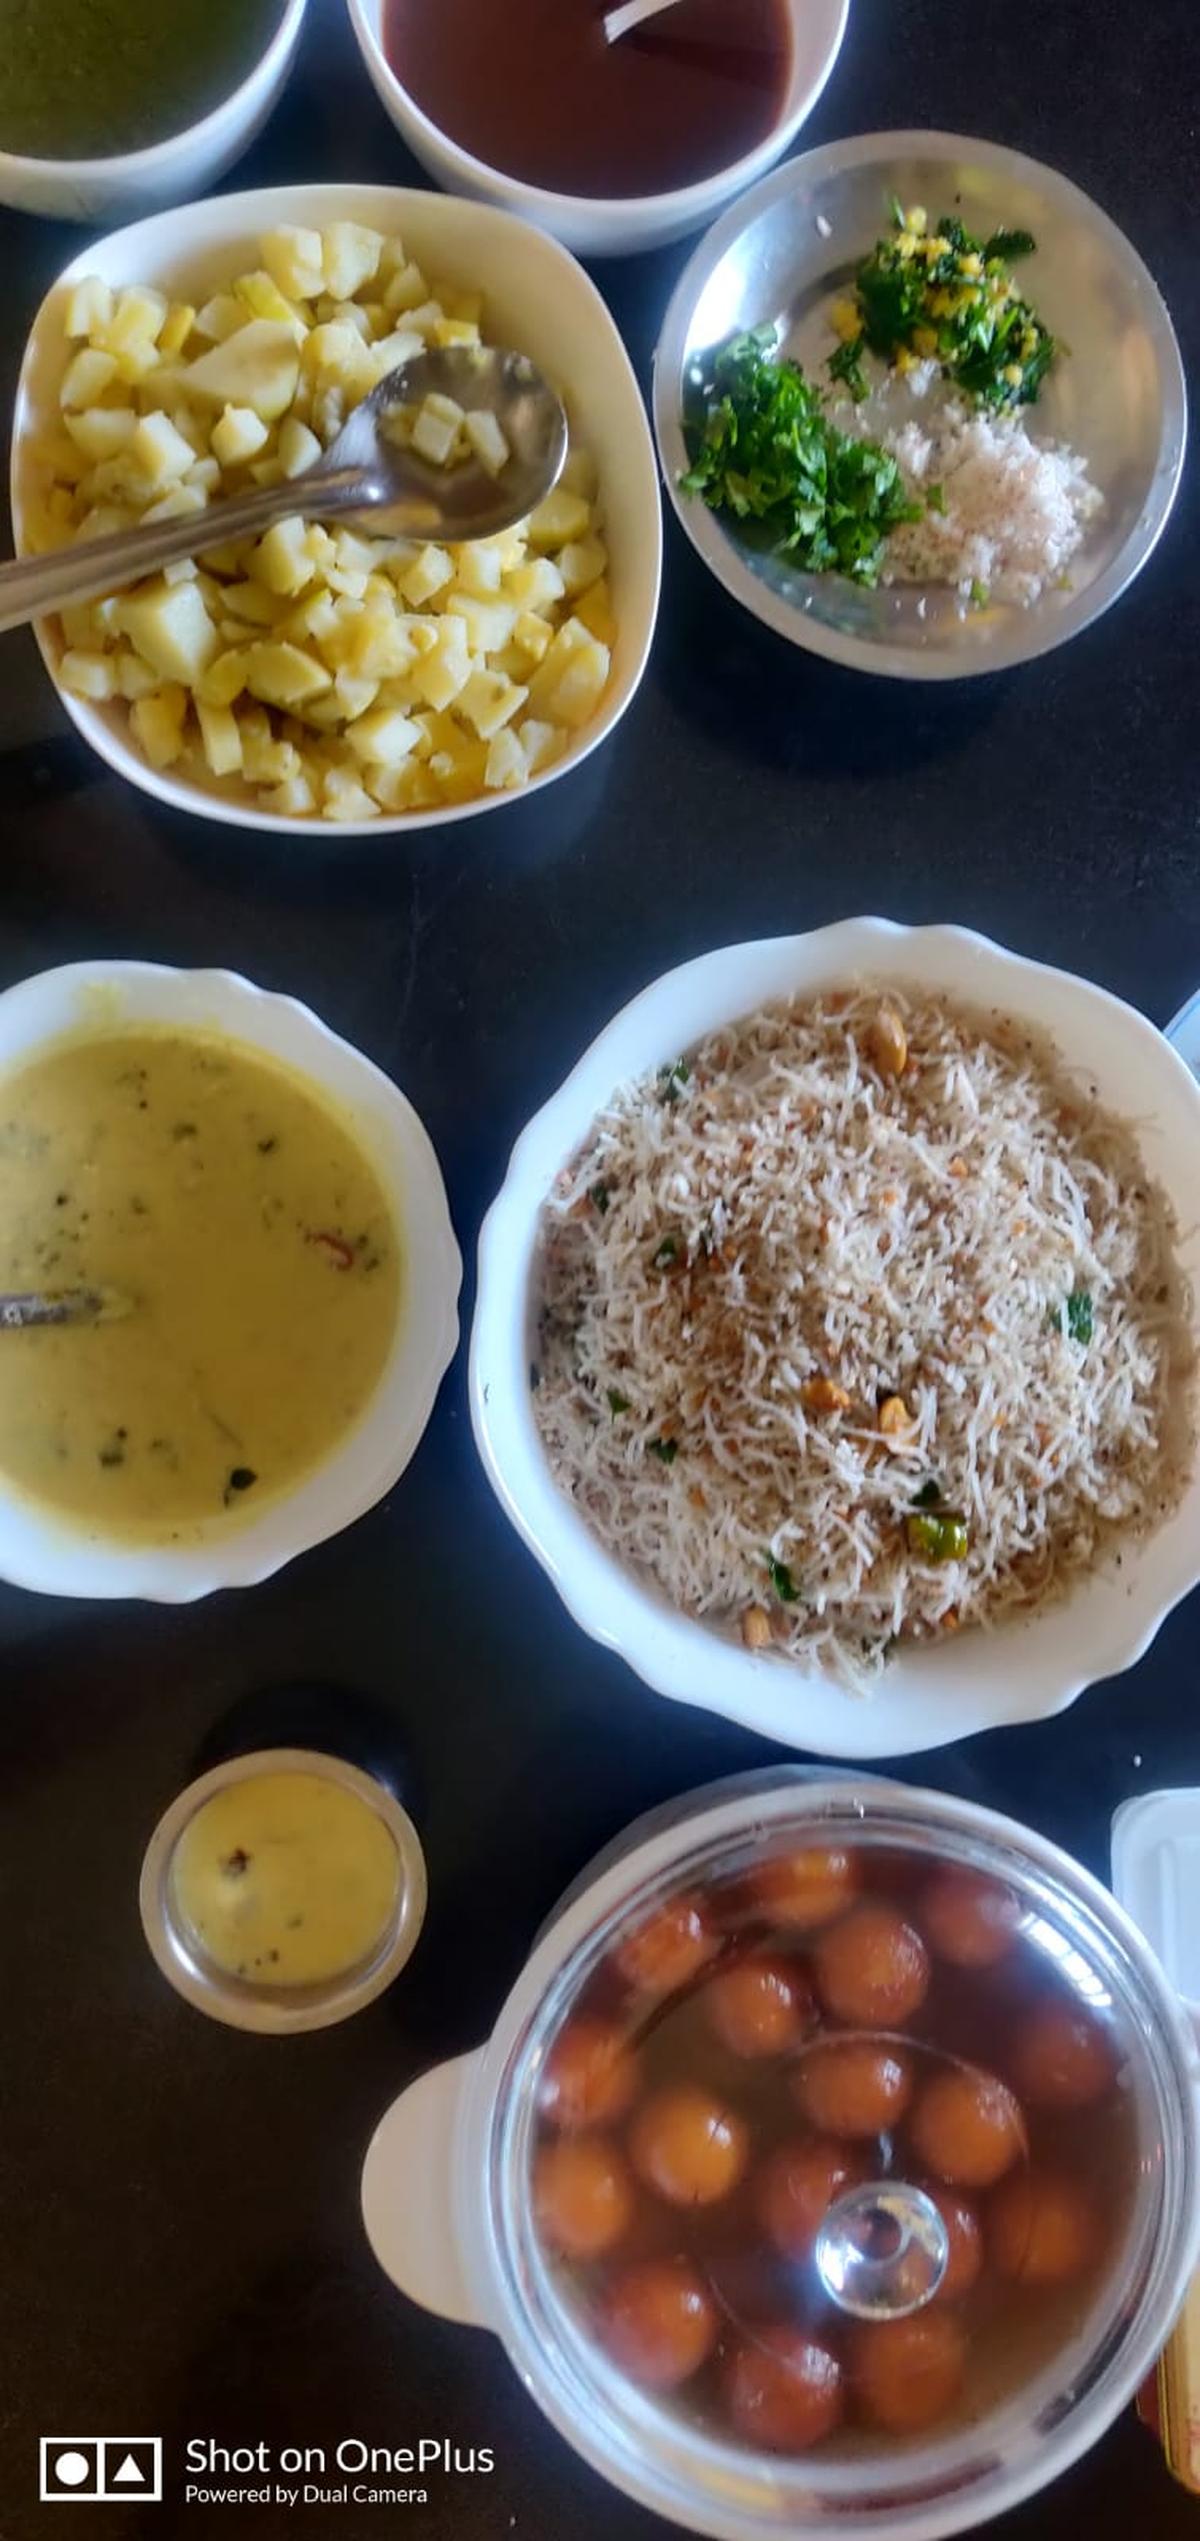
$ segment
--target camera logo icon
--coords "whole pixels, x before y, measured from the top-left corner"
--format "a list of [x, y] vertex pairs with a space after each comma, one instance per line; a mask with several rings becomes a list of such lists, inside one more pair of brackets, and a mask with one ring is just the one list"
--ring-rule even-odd
[[111, 2503], [131, 2501], [160, 2502], [162, 2498], [162, 2439], [155, 2437], [118, 2438], [66, 2436], [40, 2439], [40, 2502]]

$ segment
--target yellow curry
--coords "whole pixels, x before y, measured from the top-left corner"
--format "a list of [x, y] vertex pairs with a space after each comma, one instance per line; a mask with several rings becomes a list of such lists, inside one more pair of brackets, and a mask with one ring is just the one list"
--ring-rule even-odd
[[316, 1773], [282, 1770], [245, 1778], [208, 1798], [183, 1830], [172, 1865], [171, 1882], [177, 1914], [212, 1961], [229, 1975], [280, 1985], [316, 1984], [346, 1972], [373, 1954], [394, 1918], [400, 1883], [399, 1856], [384, 1820], [358, 1795]]
[[339, 1443], [366, 1408], [395, 1336], [400, 1290], [399, 1239], [382, 1188], [348, 1126], [301, 1080], [253, 1050], [219, 1037], [149, 1029], [61, 1042], [0, 1083], [0, 1289], [15, 1291], [109, 1288], [129, 1303], [117, 1319], [0, 1334], [0, 1467], [11, 1482], [93, 1533], [177, 1542], [211, 1521], [234, 1523], [298, 1482]]

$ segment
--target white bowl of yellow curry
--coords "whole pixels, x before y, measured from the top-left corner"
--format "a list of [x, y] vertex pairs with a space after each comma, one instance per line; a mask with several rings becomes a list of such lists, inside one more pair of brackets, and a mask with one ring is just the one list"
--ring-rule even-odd
[[82, 1320], [0, 1330], [0, 1577], [46, 1593], [183, 1601], [261, 1579], [367, 1511], [392, 1487], [413, 1454], [456, 1346], [460, 1264], [437, 1160], [421, 1123], [399, 1089], [304, 1007], [226, 972], [191, 972], [133, 962], [75, 965], [42, 974], [0, 994], [0, 1292], [90, 1303]]

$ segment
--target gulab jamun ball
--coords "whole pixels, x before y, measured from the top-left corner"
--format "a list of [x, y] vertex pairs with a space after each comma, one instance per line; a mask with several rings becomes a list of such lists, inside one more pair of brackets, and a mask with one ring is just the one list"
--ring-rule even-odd
[[[721, 1880], [690, 1876], [637, 1914], [597, 1958], [548, 2047], [538, 2078], [529, 2179], [531, 2222], [573, 2324], [630, 2382], [716, 2440], [773, 2459], [919, 2446], [1008, 2396], [1066, 2345], [1124, 2230], [1135, 2186], [1133, 2095], [1122, 2091], [1119, 2035], [1066, 1987], [1041, 1915], [1027, 1915], [1015, 1886], [921, 1850], [864, 1841], [745, 1850]], [[948, 2257], [939, 2283], [917, 2309], [869, 2321], [850, 2315], [823, 2224], [844, 2198], [850, 2236], [863, 2229], [863, 2190], [907, 2184], [925, 2191], [944, 2222]], [[899, 2307], [917, 2286], [899, 2251], [894, 2291]]]
[[731, 2428], [751, 2447], [770, 2452], [806, 2452], [832, 2432], [843, 2414], [842, 2369], [835, 2351], [802, 2327], [770, 2326], [742, 2339], [733, 2349], [723, 2382]]
[[930, 1977], [929, 1955], [918, 1931], [894, 1906], [882, 1900], [865, 1900], [819, 1935], [812, 1952], [820, 2001], [833, 2018], [854, 2027], [901, 2028], [923, 2004]]

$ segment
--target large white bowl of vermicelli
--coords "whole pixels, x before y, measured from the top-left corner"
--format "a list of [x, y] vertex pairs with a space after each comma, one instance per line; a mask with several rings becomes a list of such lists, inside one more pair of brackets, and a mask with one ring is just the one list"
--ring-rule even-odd
[[912, 929], [869, 918], [711, 953], [658, 979], [615, 1018], [524, 1132], [483, 1230], [470, 1372], [474, 1432], [493, 1487], [578, 1623], [659, 1691], [796, 1746], [851, 1758], [919, 1751], [985, 1728], [1061, 1711], [1086, 1685], [1131, 1665], [1200, 1574], [1200, 1490], [1195, 1445], [1200, 1239], [1200, 1087], [1152, 1023], [1106, 992], [955, 927]]

